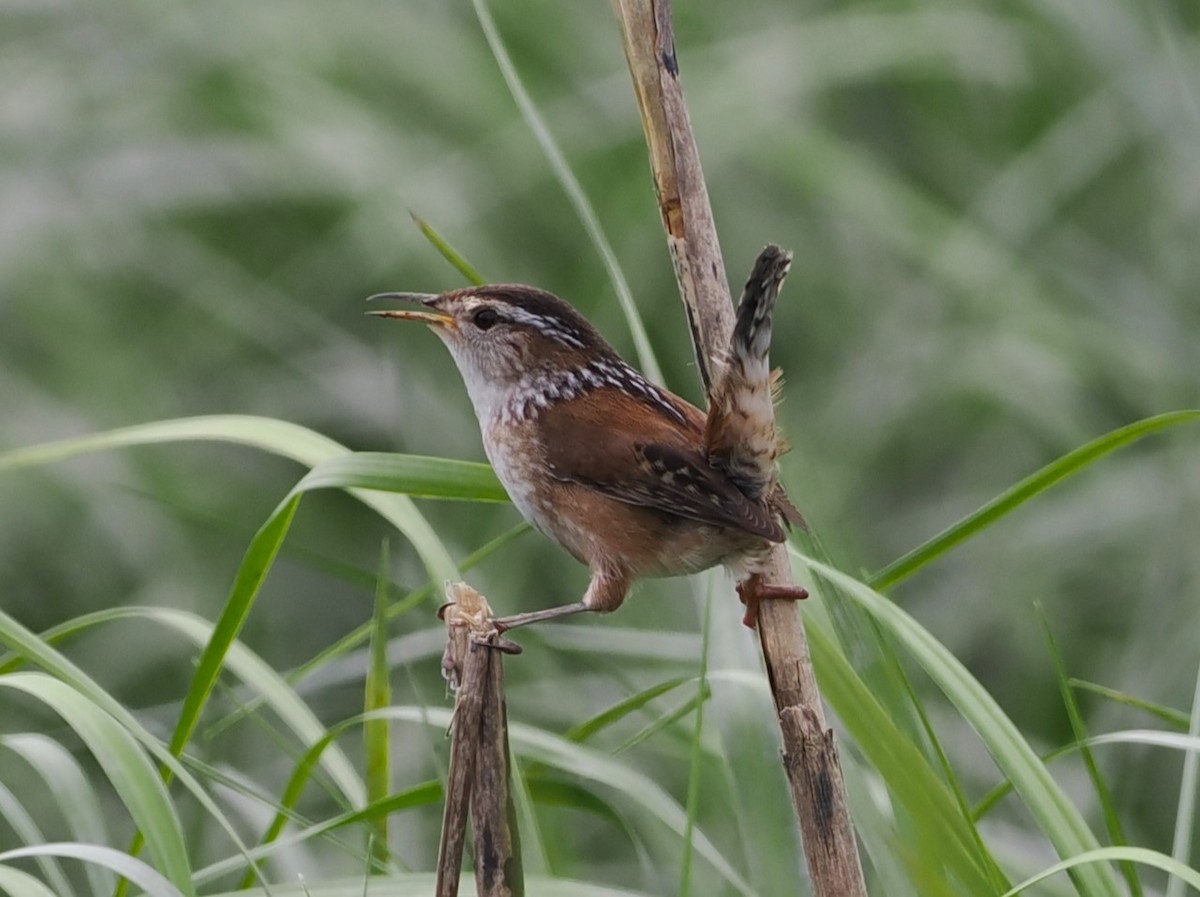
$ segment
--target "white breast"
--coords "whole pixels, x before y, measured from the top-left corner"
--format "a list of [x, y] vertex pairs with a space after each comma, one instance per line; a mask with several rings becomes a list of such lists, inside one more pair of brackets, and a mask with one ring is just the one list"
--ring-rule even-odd
[[539, 445], [534, 435], [526, 432], [528, 426], [514, 425], [513, 421], [494, 418], [484, 429], [483, 436], [485, 451], [497, 475], [522, 517], [544, 534], [554, 538], [537, 484], [546, 476]]

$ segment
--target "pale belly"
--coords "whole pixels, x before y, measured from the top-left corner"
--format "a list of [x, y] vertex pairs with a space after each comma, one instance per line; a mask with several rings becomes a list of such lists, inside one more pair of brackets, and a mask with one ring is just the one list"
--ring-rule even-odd
[[576, 551], [559, 536], [548, 498], [542, 485], [546, 482], [548, 474], [541, 458], [534, 453], [524, 453], [512, 450], [511, 446], [502, 441], [508, 433], [502, 428], [489, 428], [484, 435], [485, 452], [496, 474], [521, 516], [537, 530], [565, 547], [580, 560], [587, 563], [589, 559]]

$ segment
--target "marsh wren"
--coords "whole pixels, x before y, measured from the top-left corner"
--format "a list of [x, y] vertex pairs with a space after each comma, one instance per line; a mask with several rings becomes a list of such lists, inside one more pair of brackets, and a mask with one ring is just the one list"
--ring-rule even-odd
[[804, 588], [765, 585], [758, 573], [772, 545], [785, 539], [785, 525], [804, 523], [777, 479], [781, 444], [774, 425], [773, 403], [778, 381], [768, 362], [772, 313], [792, 256], [773, 244], [762, 251], [742, 294], [730, 347], [712, 388], [708, 413], [649, 381], [625, 362], [581, 314], [560, 298], [531, 286], [504, 284], [471, 287], [440, 294], [386, 293], [371, 297], [415, 303], [421, 308], [370, 312], [377, 316], [425, 323], [443, 340], [458, 366], [480, 424], [486, 454], [521, 516], [591, 569], [591, 581], [581, 602], [497, 620], [501, 630], [582, 611], [610, 612], [621, 606], [636, 578], [688, 575], [723, 563], [737, 578], [747, 626], [755, 626], [759, 601], [766, 598], [804, 599]]

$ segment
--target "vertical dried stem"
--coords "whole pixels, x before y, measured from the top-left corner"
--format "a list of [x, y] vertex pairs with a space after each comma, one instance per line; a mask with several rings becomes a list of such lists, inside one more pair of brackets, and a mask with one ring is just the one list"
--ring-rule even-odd
[[447, 644], [442, 664], [443, 674], [457, 692], [453, 728], [454, 737], [437, 868], [436, 897], [457, 897], [469, 807], [474, 831], [476, 891], [478, 897], [524, 897], [524, 887], [515, 809], [511, 796], [506, 707], [504, 696], [502, 653], [519, 653], [520, 647], [498, 636], [493, 625], [493, 614], [485, 598], [464, 583], [449, 583], [446, 590], [449, 602], [440, 612], [447, 625]]
[[487, 651], [470, 651], [469, 638], [463, 637], [462, 642], [465, 648], [457, 697], [455, 703], [453, 744], [446, 793], [446, 798], [437, 866], [436, 897], [457, 897], [466, 832], [467, 817], [474, 777], [483, 696], [488, 669]]
[[[733, 329], [734, 315], [709, 200], [679, 78], [670, 0], [613, 0], [642, 117], [660, 209], [706, 392], [710, 390]], [[866, 891], [833, 734], [827, 729], [799, 609], [791, 603], [768, 601], [761, 606], [758, 630], [783, 740], [783, 757], [800, 826], [814, 892], [822, 897], [865, 897]], [[790, 584], [792, 577], [785, 547], [775, 549], [764, 578], [767, 583]]]
[[489, 667], [480, 725], [480, 734], [476, 756], [476, 776], [472, 796], [472, 824], [474, 832], [476, 892], [478, 897], [524, 897], [524, 887], [516, 811], [511, 792], [510, 761], [506, 709], [503, 687], [503, 662], [500, 652], [489, 646], [474, 643], [471, 650], [486, 655]]

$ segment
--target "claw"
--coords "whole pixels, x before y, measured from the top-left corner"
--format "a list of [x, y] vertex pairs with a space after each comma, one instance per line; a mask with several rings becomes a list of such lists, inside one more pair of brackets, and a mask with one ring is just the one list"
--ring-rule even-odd
[[736, 589], [740, 600], [746, 608], [742, 624], [751, 629], [756, 629], [760, 605], [763, 600], [802, 600], [809, 597], [809, 592], [803, 587], [792, 585], [780, 585], [764, 583], [760, 574], [753, 574], [737, 584]]

